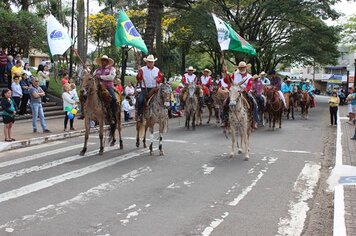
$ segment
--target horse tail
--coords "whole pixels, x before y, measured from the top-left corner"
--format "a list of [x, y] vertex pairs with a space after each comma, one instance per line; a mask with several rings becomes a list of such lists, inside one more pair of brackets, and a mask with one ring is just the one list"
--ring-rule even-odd
[[115, 122], [111, 124], [110, 125], [109, 133], [109, 137], [108, 141], [111, 142], [115, 139], [115, 132], [117, 124], [117, 123], [116, 119]]
[[142, 138], [144, 137], [145, 128], [146, 124], [146, 121], [144, 121], [140, 123], [139, 132], [139, 137]]

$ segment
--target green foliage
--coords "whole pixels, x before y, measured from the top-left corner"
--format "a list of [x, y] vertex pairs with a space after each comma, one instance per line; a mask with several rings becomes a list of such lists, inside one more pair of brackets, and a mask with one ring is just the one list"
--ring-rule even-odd
[[343, 29], [341, 35], [342, 40], [342, 44], [351, 50], [355, 51], [356, 49], [356, 15], [353, 15], [347, 19], [347, 21], [345, 25], [343, 25]]
[[45, 27], [43, 21], [39, 17], [32, 13], [24, 11], [20, 11], [16, 14], [6, 10], [0, 9], [0, 22], [2, 22], [2, 28], [0, 31], [0, 42], [2, 46], [12, 49], [17, 52], [21, 52], [27, 48], [35, 48], [45, 50], [47, 45], [44, 43], [46, 38]]

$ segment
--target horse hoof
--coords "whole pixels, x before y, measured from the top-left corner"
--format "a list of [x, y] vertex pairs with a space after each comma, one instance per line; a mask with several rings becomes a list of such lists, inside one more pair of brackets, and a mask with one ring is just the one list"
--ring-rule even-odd
[[244, 161], [248, 161], [249, 159], [249, 157], [245, 157]]
[[242, 152], [242, 150], [238, 150], [238, 153], [241, 154]]
[[115, 144], [114, 140], [113, 142], [110, 143], [110, 146], [114, 146]]
[[207, 125], [208, 124], [211, 122], [207, 121]]
[[81, 151], [79, 155], [82, 156], [86, 155], [85, 154], [85, 152]]
[[160, 156], [164, 156], [164, 152], [162, 151], [160, 151]]
[[233, 158], [234, 156], [234, 154], [230, 154], [229, 158]]
[[139, 147], [139, 143], [136, 143], [136, 147], [138, 148]]

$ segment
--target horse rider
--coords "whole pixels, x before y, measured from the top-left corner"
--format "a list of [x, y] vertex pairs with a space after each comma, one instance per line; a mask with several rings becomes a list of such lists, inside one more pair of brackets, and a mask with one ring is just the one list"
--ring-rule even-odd
[[146, 62], [146, 65], [139, 69], [138, 73], [136, 77], [137, 83], [140, 84], [141, 91], [139, 95], [138, 102], [138, 121], [142, 122], [143, 118], [143, 108], [145, 100], [147, 96], [153, 89], [157, 87], [157, 85], [163, 82], [163, 76], [159, 69], [154, 64], [157, 59], [151, 54], [146, 58], [142, 59]]
[[263, 70], [260, 74], [260, 79], [262, 83], [264, 86], [268, 86], [270, 85], [270, 81], [266, 75], [266, 74]]
[[[193, 66], [189, 66], [186, 73], [182, 76], [182, 82], [184, 86], [181, 97], [184, 105], [185, 101], [185, 94], [187, 91], [188, 86], [189, 84], [193, 84], [198, 85], [198, 80], [196, 75], [194, 74], [195, 70]], [[202, 95], [198, 94], [198, 98], [200, 105], [203, 105], [203, 99]]]
[[265, 99], [263, 93], [262, 95], [263, 89], [263, 83], [260, 78], [257, 74], [253, 76], [252, 86], [251, 88], [251, 92], [254, 93], [258, 101], [258, 104], [263, 104], [265, 103]]
[[[291, 94], [292, 94], [293, 90], [293, 84], [291, 84], [291, 79], [288, 77], [281, 87], [281, 91], [283, 94], [285, 98], [286, 102], [288, 101], [288, 103], [286, 107], [287, 108], [289, 108], [289, 101], [290, 100], [286, 100], [286, 97], [288, 97], [288, 99]], [[286, 95], [287, 94], [289, 95]]]
[[224, 78], [224, 82], [230, 84], [229, 88], [230, 88], [232, 84], [237, 84], [242, 83], [240, 86], [245, 95], [253, 109], [253, 128], [257, 128], [257, 124], [259, 119], [258, 116], [258, 107], [257, 103], [253, 97], [249, 92], [252, 86], [253, 77], [247, 72], [247, 69], [252, 65], [248, 64], [247, 66], [246, 62], [242, 61], [238, 63], [237, 69], [230, 78], [226, 77]]
[[311, 99], [311, 107], [315, 106], [314, 105], [314, 96], [313, 92], [314, 88], [310, 83], [310, 81], [308, 78], [305, 82], [305, 83], [302, 88], [302, 91], [307, 91]]
[[277, 90], [281, 100], [282, 100], [283, 103], [285, 108], [286, 108], [286, 103], [283, 93], [281, 91], [281, 86], [282, 82], [281, 78], [277, 76], [275, 70], [273, 70], [269, 72], [270, 80], [271, 83], [269, 84]]
[[200, 78], [200, 79], [197, 84], [202, 86], [202, 88], [206, 96], [209, 96], [210, 94], [210, 88], [212, 85], [212, 80], [213, 82], [211, 75], [211, 71], [209, 69], [205, 68], [203, 71], [203, 75]]
[[305, 85], [305, 81], [304, 78], [301, 78], [301, 80], [298, 85], [298, 90], [301, 91], [302, 91], [303, 86]]
[[115, 122], [116, 117], [117, 105], [117, 101], [115, 92], [114, 87], [114, 80], [116, 76], [116, 71], [114, 67], [113, 68], [114, 60], [110, 58], [106, 55], [101, 56], [103, 57], [96, 58], [95, 63], [100, 66], [99, 68], [94, 71], [94, 77], [100, 80], [100, 84], [107, 89], [111, 97], [111, 101], [110, 105], [112, 113], [112, 120], [114, 120]]

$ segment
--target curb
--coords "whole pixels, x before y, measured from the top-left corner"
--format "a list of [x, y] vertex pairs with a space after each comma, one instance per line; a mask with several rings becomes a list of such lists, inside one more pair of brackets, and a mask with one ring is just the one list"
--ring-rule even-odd
[[[7, 143], [5, 142], [0, 142], [0, 151], [5, 151], [13, 149], [17, 149], [31, 146], [59, 140], [81, 136], [85, 134], [85, 129], [81, 129], [83, 130], [72, 131], [56, 134], [54, 134], [46, 136], [33, 138], [22, 140]], [[124, 123], [122, 124], [122, 128], [130, 127], [135, 125], [137, 123], [134, 121], [132, 122]], [[90, 134], [99, 132], [99, 127], [95, 127], [90, 129]], [[108, 130], [109, 126], [107, 124], [105, 127], [104, 125], [104, 130]]]

